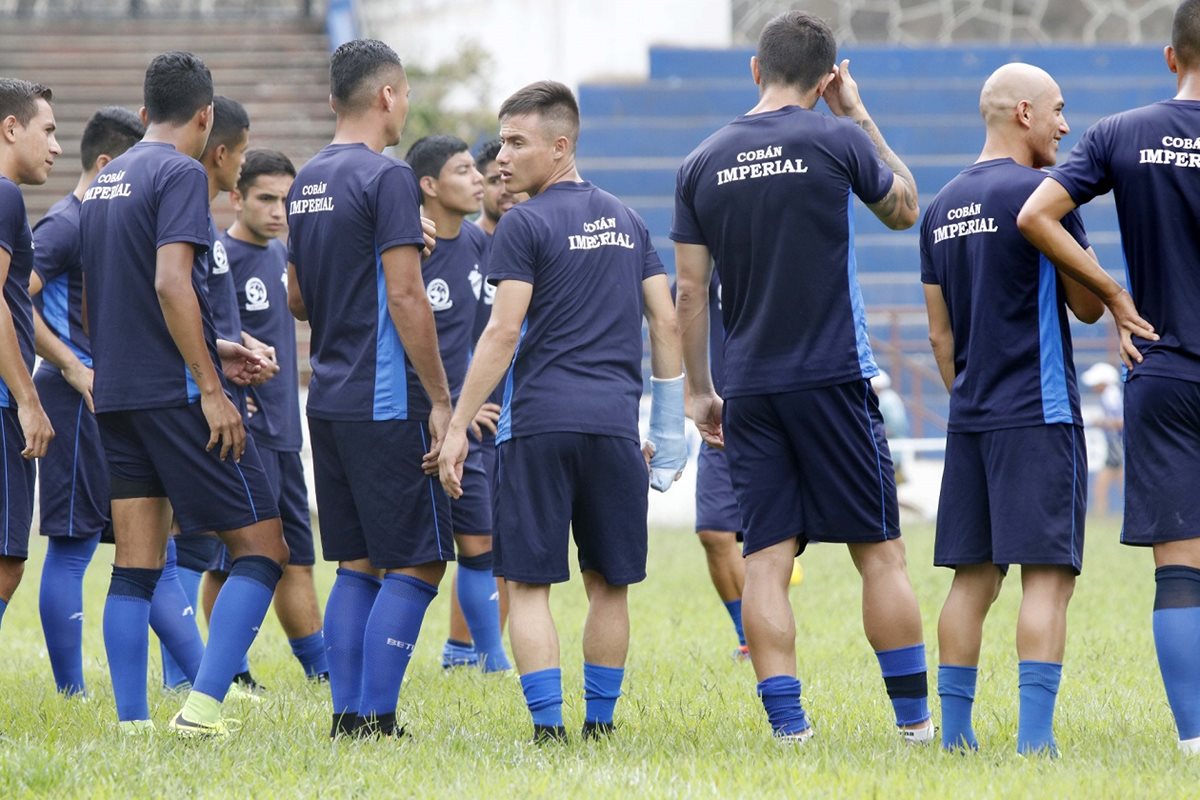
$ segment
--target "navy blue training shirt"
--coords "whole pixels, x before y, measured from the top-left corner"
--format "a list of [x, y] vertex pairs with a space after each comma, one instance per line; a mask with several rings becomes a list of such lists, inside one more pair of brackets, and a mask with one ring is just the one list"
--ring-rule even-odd
[[307, 406], [308, 415], [320, 419], [354, 421], [428, 418], [430, 401], [407, 357], [388, 310], [381, 254], [396, 246], [424, 247], [418, 185], [407, 163], [372, 151], [364, 144], [332, 144], [325, 147], [299, 171], [288, 197], [289, 261], [293, 264], [309, 318], [312, 373]]
[[435, 318], [440, 352], [452, 398], [456, 401], [461, 390], [476, 337], [475, 332], [483, 284], [483, 273], [488, 236], [475, 225], [465, 221], [458, 236], [453, 239], [438, 238], [434, 250], [421, 266], [428, 299]]
[[241, 325], [236, 288], [230, 268], [230, 261], [224, 244], [222, 235], [210, 217], [212, 246], [208, 254], [208, 273], [206, 277], [206, 285], [213, 316], [213, 324], [218, 338], [241, 344]]
[[476, 316], [472, 336], [472, 343], [477, 342], [490, 317], [497, 286], [487, 281], [488, 265], [493, 238], [493, 234], [488, 234], [476, 225], [472, 224], [483, 237], [483, 253], [479, 268], [470, 272], [470, 282], [477, 302], [476, 307]]
[[280, 367], [278, 374], [260, 386], [247, 388], [259, 410], [246, 423], [258, 445], [282, 452], [299, 452], [303, 446], [299, 405], [296, 326], [287, 304], [287, 247], [279, 240], [272, 240], [264, 247], [234, 238], [226, 232], [219, 239], [228, 258], [230, 272], [236, 291], [235, 299], [240, 316], [239, 327], [260, 341], [275, 348], [276, 360]]
[[[32, 305], [28, 291], [29, 278], [33, 267], [34, 255], [33, 239], [28, 222], [24, 200], [19, 187], [6, 177], [0, 176], [0, 247], [10, 254], [10, 262], [8, 272], [3, 287], [3, 294], [13, 320], [19, 348], [27, 370], [32, 371], [34, 360]], [[0, 407], [8, 408], [17, 406], [7, 385], [0, 379]]]
[[[954, 340], [955, 379], [951, 391], [948, 426], [950, 432], [972, 432], [1057, 423], [1082, 425], [1064, 291], [1055, 266], [1022, 236], [1015, 222], [1021, 207], [1047, 174], [1005, 158], [976, 163], [961, 172], [941, 190], [926, 211], [920, 239], [922, 283], [940, 285], [948, 309]], [[1066, 227], [1085, 249], [1089, 246], [1079, 215], [1074, 211], [1063, 220]]]
[[204, 336], [218, 375], [221, 371], [205, 284], [207, 272], [206, 254], [211, 245], [207, 176], [201, 164], [168, 143], [141, 141], [105, 167], [85, 193], [80, 214], [80, 243], [87, 295], [89, 328], [95, 372], [93, 392], [96, 412], [183, 406], [199, 400], [199, 389], [168, 330], [155, 288], [157, 248], [177, 242], [193, 245], [192, 286], [199, 303]]
[[1114, 191], [1130, 293], [1141, 316], [1153, 325], [1160, 338], [1156, 342], [1134, 339], [1145, 360], [1129, 373], [1129, 378], [1150, 374], [1200, 383], [1200, 242], [1200, 101], [1168, 100], [1101, 119], [1086, 132], [1061, 165], [1049, 172], [1080, 206], [1109, 191]]
[[706, 245], [721, 276], [726, 361], [724, 395], [729, 396], [771, 394], [838, 384], [878, 374], [868, 340], [864, 306], [857, 280], [853, 235], [853, 194], [869, 204], [880, 201], [892, 187], [893, 173], [881, 160], [867, 134], [850, 121], [791, 106], [774, 111], [739, 117], [706, 139], [686, 158], [678, 173], [671, 239], [681, 243]]
[[587, 182], [559, 182], [504, 214], [496, 230], [489, 259], [488, 281], [498, 284], [509, 279], [533, 284], [532, 296], [513, 361], [506, 379], [497, 441], [549, 432], [590, 433], [638, 440], [638, 407], [642, 391], [642, 354], [643, 280], [665, 272], [642, 220], [615, 197]]
[[43, 289], [34, 300], [34, 304], [49, 327], [85, 366], [91, 367], [90, 342], [83, 324], [83, 273], [80, 252], [80, 201], [71, 193], [53, 205], [32, 231], [35, 244], [33, 267], [43, 283]]

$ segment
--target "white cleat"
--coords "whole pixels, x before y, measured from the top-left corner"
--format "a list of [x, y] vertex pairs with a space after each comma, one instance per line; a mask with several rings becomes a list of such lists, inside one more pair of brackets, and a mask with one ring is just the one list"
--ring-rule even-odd
[[118, 728], [121, 734], [125, 736], [132, 736], [153, 735], [155, 728], [153, 721], [148, 719], [142, 719], [140, 720], [126, 720], [118, 722]]
[[1189, 756], [1200, 755], [1200, 737], [1183, 740], [1178, 741], [1179, 750], [1184, 754]]
[[913, 729], [897, 729], [901, 737], [906, 743], [913, 745], [926, 745], [934, 740], [936, 735], [936, 728], [931, 718], [925, 722], [921, 727]]
[[812, 725], [796, 733], [784, 734], [775, 733], [773, 737], [777, 743], [784, 744], [801, 745], [811, 739], [815, 733]]

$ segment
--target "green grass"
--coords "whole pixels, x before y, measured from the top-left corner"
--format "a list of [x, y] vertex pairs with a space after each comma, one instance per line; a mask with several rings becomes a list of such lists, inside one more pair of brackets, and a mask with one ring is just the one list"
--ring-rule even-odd
[[[652, 534], [650, 578], [631, 593], [633, 640], [616, 740], [541, 749], [525, 744], [531, 728], [515, 677], [441, 671], [438, 658], [446, 627], [446, 597], [435, 601], [403, 689], [399, 711], [412, 736], [403, 741], [330, 743], [325, 737], [329, 718], [327, 689], [307, 685], [272, 614], [251, 655], [256, 675], [272, 692], [262, 705], [229, 703], [227, 714], [244, 719], [243, 731], [223, 743], [178, 741], [165, 733], [130, 740], [118, 736], [100, 634], [100, 615], [112, 549], [101, 548], [87, 580], [85, 668], [93, 699], [85, 703], [55, 695], [35, 610], [42, 542], [0, 631], [5, 657], [0, 679], [0, 797], [220, 796], [227, 797], [368, 796], [804, 796], [929, 798], [956, 797], [1182, 797], [1195, 795], [1200, 763], [1177, 755], [1173, 726], [1157, 671], [1149, 622], [1153, 588], [1150, 553], [1118, 546], [1115, 525], [1091, 523], [1085, 567], [1071, 610], [1067, 661], [1056, 724], [1062, 759], [1021, 759], [1015, 753], [1017, 698], [1013, 634], [1019, 589], [1015, 574], [988, 620], [975, 718], [982, 751], [969, 757], [906, 747], [896, 737], [877, 665], [860, 629], [858, 580], [842, 546], [813, 547], [802, 559], [807, 579], [793, 591], [806, 705], [819, 735], [800, 749], [771, 742], [749, 665], [732, 662], [732, 628], [708, 581], [699, 544], [690, 533], [661, 531]], [[580, 630], [585, 601], [577, 581], [553, 592], [562, 641], [567, 724], [574, 734], [582, 721]], [[930, 664], [936, 664], [935, 622], [951, 573], [930, 567], [932, 531], [911, 525], [907, 537], [911, 570], [925, 618]], [[152, 688], [152, 716], [163, 724], [181, 701]], [[319, 593], [325, 597], [333, 571], [322, 564]], [[158, 686], [157, 656], [152, 655], [151, 686]]]

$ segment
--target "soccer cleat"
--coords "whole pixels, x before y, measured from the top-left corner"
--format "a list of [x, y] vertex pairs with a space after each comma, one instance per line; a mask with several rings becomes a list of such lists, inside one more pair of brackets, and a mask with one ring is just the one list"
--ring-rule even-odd
[[148, 719], [143, 719], [139, 720], [125, 720], [118, 723], [119, 730], [122, 735], [127, 736], [152, 735], [155, 729], [153, 721]]
[[804, 571], [802, 566], [798, 561], [794, 561], [791, 575], [789, 581], [789, 586], [798, 586], [804, 581]]
[[606, 740], [614, 734], [615, 730], [615, 724], [610, 722], [597, 722], [585, 721], [582, 728], [581, 734], [582, 740]]
[[750, 660], [750, 654], [748, 645], [739, 645], [732, 654], [733, 659], [738, 662], [745, 662]]
[[537, 745], [556, 744], [566, 744], [568, 740], [567, 732], [564, 726], [536, 725], [535, 723], [532, 743]]
[[349, 737], [354, 735], [360, 724], [360, 718], [356, 712], [346, 712], [344, 713], [334, 713], [332, 716], [332, 724], [330, 734], [330, 739], [337, 739], [341, 737]]
[[459, 667], [474, 667], [479, 665], [479, 655], [475, 649], [473, 644], [458, 642], [454, 640], [447, 640], [442, 651], [442, 669], [447, 670]]
[[183, 737], [192, 738], [224, 738], [241, 728], [241, 720], [226, 718], [221, 719], [214, 723], [204, 723], [187, 720], [181, 710], [173, 717], [168, 726], [171, 731]]
[[238, 674], [234, 676], [233, 683], [240, 686], [248, 692], [257, 696], [261, 696], [267, 693], [267, 688], [257, 682], [249, 671]]
[[1200, 737], [1184, 740], [1180, 740], [1178, 743], [1179, 750], [1186, 755], [1200, 755]]
[[915, 729], [907, 729], [901, 728], [897, 730], [904, 742], [913, 745], [925, 745], [935, 740], [937, 730], [931, 718], [920, 727]]
[[392, 738], [398, 739], [406, 736], [406, 732], [404, 727], [396, 724], [395, 712], [377, 715], [366, 718], [358, 716], [358, 726], [353, 729], [352, 735], [356, 738], [363, 739], [373, 738], [377, 739]]
[[781, 744], [793, 744], [798, 745], [803, 744], [812, 738], [815, 732], [811, 725], [802, 730], [794, 733], [776, 733], [772, 735], [775, 740]]
[[324, 671], [308, 677], [307, 679], [310, 684], [317, 685], [327, 685], [330, 681], [329, 671]]

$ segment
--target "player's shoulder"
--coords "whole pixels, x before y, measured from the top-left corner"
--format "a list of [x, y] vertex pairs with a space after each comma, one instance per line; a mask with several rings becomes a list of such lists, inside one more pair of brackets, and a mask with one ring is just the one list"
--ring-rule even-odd
[[286, 263], [288, 256], [287, 247], [283, 240], [276, 238], [269, 240], [266, 250], [272, 257], [277, 259], [282, 262]]
[[16, 183], [4, 176], [0, 176], [0, 209], [9, 214], [19, 210], [23, 213], [25, 208], [24, 197], [19, 187]]
[[482, 251], [486, 250], [488, 245], [489, 237], [478, 225], [465, 220], [460, 229], [460, 234], [473, 250]]
[[57, 236], [69, 231], [78, 232], [80, 217], [81, 204], [74, 194], [68, 194], [54, 203], [41, 218], [33, 229], [35, 233], [44, 236], [51, 233]]

